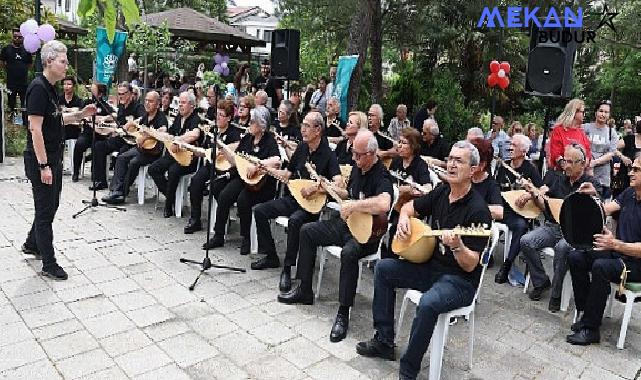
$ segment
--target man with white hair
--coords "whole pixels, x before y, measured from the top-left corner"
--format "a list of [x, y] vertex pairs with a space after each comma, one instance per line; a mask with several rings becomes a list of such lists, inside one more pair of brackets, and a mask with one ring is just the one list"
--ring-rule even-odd
[[[345, 338], [348, 331], [349, 311], [354, 302], [359, 272], [359, 260], [377, 251], [381, 236], [372, 236], [368, 242], [361, 244], [352, 235], [346, 221], [355, 211], [372, 214], [375, 218], [388, 214], [392, 201], [393, 189], [389, 174], [377, 157], [378, 146], [375, 137], [370, 131], [360, 130], [356, 136], [352, 151], [355, 163], [346, 189], [333, 188], [341, 198], [350, 200], [341, 204], [341, 219], [324, 220], [303, 225], [300, 232], [300, 243], [296, 277], [301, 282], [286, 293], [281, 293], [278, 297], [279, 302], [289, 304], [313, 304], [314, 300], [312, 281], [318, 247], [331, 245], [343, 247], [341, 253], [341, 264], [339, 286], [339, 309], [330, 334], [330, 341], [339, 342]], [[384, 217], [385, 228], [388, 222]]]
[[427, 119], [423, 122], [421, 156], [427, 156], [440, 161], [444, 161], [449, 152], [449, 148], [447, 143], [441, 135], [440, 137], [440, 131], [437, 122], [433, 119]]
[[396, 239], [409, 239], [412, 233], [410, 221], [411, 217], [423, 218], [430, 217], [432, 230], [446, 230], [439, 242], [440, 249], [436, 248], [431, 260], [420, 264], [394, 258], [381, 259], [376, 265], [374, 279], [374, 295], [372, 309], [375, 334], [372, 339], [357, 344], [356, 352], [364, 356], [395, 360], [394, 344], [395, 336], [394, 325], [395, 293], [397, 288], [410, 288], [423, 292], [416, 309], [416, 314], [410, 332], [409, 343], [400, 360], [399, 379], [416, 379], [421, 368], [421, 363], [429, 345], [439, 315], [468, 305], [472, 302], [481, 277], [481, 255], [487, 243], [488, 238], [456, 235], [452, 230], [457, 227], [469, 227], [476, 225], [491, 225], [491, 214], [485, 201], [472, 187], [472, 176], [480, 160], [479, 151], [468, 141], [459, 141], [452, 148], [447, 159], [447, 173], [442, 184], [426, 195], [410, 201], [403, 206], [400, 212]]
[[52, 226], [60, 201], [60, 195], [62, 188], [62, 165], [64, 138], [64, 124], [78, 123], [82, 118], [96, 114], [96, 108], [93, 104], [85, 106], [82, 111], [62, 113], [59, 104], [59, 98], [54, 85], [65, 77], [68, 64], [65, 45], [58, 41], [53, 40], [44, 44], [41, 50], [43, 73], [36, 76], [26, 90], [26, 112], [28, 116], [28, 126], [27, 141], [24, 153], [25, 174], [31, 183], [34, 202], [35, 216], [26, 240], [22, 247], [24, 253], [41, 257], [43, 275], [59, 280], [66, 280], [68, 276], [64, 269], [57, 264], [53, 243], [53, 231]]
[[[172, 156], [169, 151], [176, 153], [181, 149], [174, 143], [165, 154], [149, 166], [148, 173], [153, 179], [158, 189], [166, 198], [164, 210], [164, 217], [168, 218], [175, 214], [174, 205], [176, 193], [181, 176], [195, 172], [198, 160], [198, 157], [194, 156], [189, 166], [181, 166]], [[200, 118], [194, 110], [196, 106], [196, 97], [192, 92], [186, 91], [179, 94], [179, 113], [170, 127], [168, 131], [171, 135], [176, 136], [176, 140], [182, 142], [192, 144], [202, 142], [202, 135], [198, 126], [200, 122]]]
[[396, 115], [390, 122], [388, 129], [388, 134], [394, 139], [398, 141], [400, 138], [400, 134], [402, 129], [411, 126], [408, 118], [407, 117], [407, 106], [404, 104], [398, 104], [396, 111]]
[[466, 138], [466, 141], [472, 142], [472, 143], [476, 140], [484, 139], [484, 135], [482, 129], [478, 127], [473, 127], [469, 129], [468, 130]]
[[381, 134], [381, 129], [383, 125], [383, 118], [384, 116], [382, 107], [378, 104], [372, 104], [367, 114], [368, 120], [368, 128], [374, 135], [378, 144], [378, 155], [381, 159], [391, 161], [392, 158], [398, 155], [396, 147], [392, 141]]

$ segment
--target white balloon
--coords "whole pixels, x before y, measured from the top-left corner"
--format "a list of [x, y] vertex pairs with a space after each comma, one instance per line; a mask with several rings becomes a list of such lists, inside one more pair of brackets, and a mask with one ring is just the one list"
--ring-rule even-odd
[[504, 69], [500, 69], [498, 72], [498, 77], [502, 78], [506, 76], [505, 70]]
[[27, 33], [36, 34], [38, 30], [38, 24], [34, 19], [30, 19], [24, 22], [24, 28]]

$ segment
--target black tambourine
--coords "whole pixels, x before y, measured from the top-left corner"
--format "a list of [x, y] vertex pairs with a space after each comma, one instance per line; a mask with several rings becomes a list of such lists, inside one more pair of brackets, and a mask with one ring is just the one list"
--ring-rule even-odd
[[566, 197], [563, 202], [560, 213], [560, 224], [564, 238], [569, 245], [576, 249], [583, 250], [591, 250], [594, 245], [594, 235], [602, 233], [605, 225], [606, 217], [602, 204], [597, 197], [586, 194], [575, 192]]

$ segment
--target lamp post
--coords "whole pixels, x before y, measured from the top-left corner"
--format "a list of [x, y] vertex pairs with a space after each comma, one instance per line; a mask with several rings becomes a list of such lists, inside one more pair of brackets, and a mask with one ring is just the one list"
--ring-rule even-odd
[[[40, 26], [41, 20], [41, 0], [35, 0], [35, 20]], [[42, 64], [40, 56], [41, 55], [36, 52], [35, 63], [35, 70], [36, 74], [42, 73], [43, 69], [42, 68]]]

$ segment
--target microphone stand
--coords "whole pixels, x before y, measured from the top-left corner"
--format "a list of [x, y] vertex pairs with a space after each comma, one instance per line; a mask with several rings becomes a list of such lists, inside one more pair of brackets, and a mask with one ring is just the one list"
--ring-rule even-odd
[[126, 208], [107, 204], [98, 201], [96, 194], [96, 186], [94, 169], [95, 159], [96, 130], [96, 118], [95, 113], [92, 117], [92, 151], [91, 176], [93, 192], [92, 200], [82, 200], [82, 203], [86, 205], [85, 207], [73, 215], [72, 214], [72, 218], [75, 219], [86, 211], [93, 208], [101, 207], [113, 209], [119, 211], [126, 211]]
[[[216, 178], [215, 167], [215, 158], [217, 154], [218, 129], [215, 118], [210, 132], [212, 134], [210, 143], [212, 147], [211, 153], [212, 161], [210, 164], [208, 204], [206, 238], [206, 243], [209, 242], [211, 231], [211, 215], [212, 211], [214, 183]], [[196, 285], [203, 273], [207, 272], [210, 268], [223, 269], [245, 273], [247, 269], [223, 265], [212, 264], [209, 255], [210, 247], [206, 244], [205, 255], [205, 256], [202, 262], [184, 258], [179, 259], [180, 263], [188, 263], [200, 265], [201, 269], [193, 283], [187, 288], [191, 291], [194, 291]], [[215, 85], [215, 104], [218, 104], [218, 87]]]

